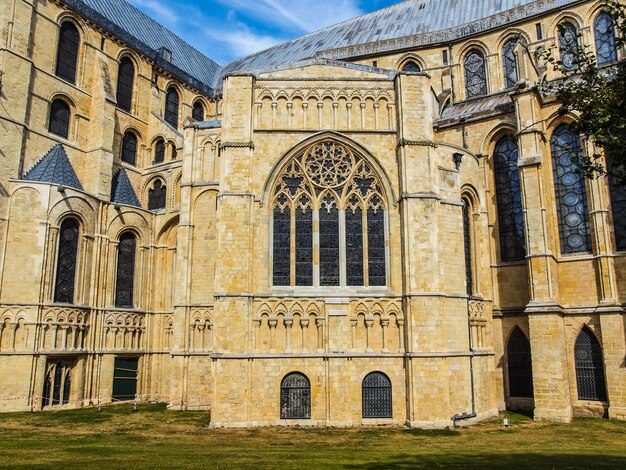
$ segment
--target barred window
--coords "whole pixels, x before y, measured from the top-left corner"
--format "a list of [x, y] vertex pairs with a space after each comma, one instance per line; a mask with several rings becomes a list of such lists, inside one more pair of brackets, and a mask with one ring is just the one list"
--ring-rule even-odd
[[116, 308], [132, 308], [134, 305], [134, 280], [135, 270], [136, 248], [136, 237], [131, 233], [125, 233], [120, 238], [118, 249], [117, 274], [116, 279], [115, 304]]
[[70, 118], [71, 114], [69, 105], [64, 101], [60, 99], [55, 99], [51, 105], [48, 130], [52, 133], [67, 139], [69, 136]]
[[74, 303], [74, 296], [76, 276], [77, 258], [79, 239], [79, 224], [77, 220], [73, 218], [67, 218], [61, 225], [59, 232], [59, 240], [57, 260], [54, 301], [58, 303], [65, 303], [70, 304]]
[[127, 131], [123, 137], [122, 144], [121, 161], [134, 165], [136, 164], [137, 150], [137, 138], [133, 132]]
[[574, 351], [578, 393], [578, 400], [606, 401], [607, 399], [602, 348], [598, 340], [591, 330], [585, 326], [577, 338]]
[[76, 80], [78, 56], [80, 40], [80, 35], [75, 25], [70, 22], [64, 22], [61, 26], [59, 34], [59, 39], [57, 52], [56, 71], [56, 76], [74, 84]]
[[620, 184], [619, 185], [618, 177], [613, 170], [610, 159], [607, 160], [608, 166], [608, 181], [610, 194], [612, 217], [616, 246], [616, 251], [626, 251], [626, 187]]
[[577, 56], [579, 51], [578, 32], [575, 26], [570, 22], [565, 22], [559, 26], [558, 38], [559, 42], [560, 59], [564, 68], [567, 70], [575, 70], [578, 66], [578, 61]]
[[465, 84], [466, 94], [466, 98], [470, 98], [487, 94], [487, 83], [484, 54], [477, 49], [473, 49], [465, 56], [464, 63]]
[[117, 94], [117, 105], [119, 108], [129, 112], [131, 111], [135, 69], [133, 62], [127, 57], [123, 57], [120, 62], [118, 71]]
[[470, 203], [465, 197], [462, 200], [463, 235], [464, 241], [464, 254], [466, 277], [466, 284], [467, 296], [473, 296], [473, 268], [472, 239], [471, 228], [472, 226], [471, 222]]
[[167, 122], [175, 128], [178, 128], [179, 108], [179, 96], [176, 90], [171, 86], [167, 91], [166, 96], [166, 100], [164, 118], [166, 122]]
[[[273, 222], [273, 286], [383, 286], [387, 285], [385, 218], [385, 206], [380, 179], [369, 164], [360, 156], [341, 143], [329, 140], [313, 145], [295, 156], [284, 166], [274, 188], [272, 208]], [[319, 239], [319, 251], [313, 249], [314, 239]]]
[[44, 382], [44, 387], [42, 395], [42, 407], [46, 407], [69, 404], [71, 397], [71, 382], [72, 384], [71, 372], [72, 364], [64, 361], [59, 361], [48, 363], [46, 369], [46, 374]]
[[164, 140], [160, 139], [155, 143], [154, 158], [154, 162], [152, 162], [156, 164], [160, 163], [163, 163], [165, 159], [165, 144]]
[[294, 372], [285, 376], [281, 382], [280, 399], [280, 415], [281, 419], [310, 419], [311, 415], [311, 396], [310, 383], [307, 377], [300, 373]]
[[502, 51], [502, 57], [504, 77], [505, 87], [507, 89], [513, 88], [517, 83], [519, 79], [517, 64], [514, 51], [520, 39], [516, 37], [507, 41], [504, 45]]
[[612, 16], [606, 12], [601, 12], [596, 18], [594, 22], [594, 33], [597, 59], [597, 63], [600, 65], [606, 64], [617, 60], [617, 52], [615, 34], [615, 25]]
[[507, 347], [507, 357], [509, 388], [509, 396], [514, 397], [519, 397], [532, 398], [534, 395], [533, 389], [532, 362], [530, 342], [524, 333], [516, 326], [509, 339]]
[[154, 184], [152, 189], [149, 190], [148, 197], [148, 209], [150, 210], [157, 211], [166, 208], [166, 187], [161, 180], [157, 179]]
[[413, 61], [409, 61], [404, 65], [402, 70], [406, 72], [416, 73], [421, 72], [421, 68], [420, 67], [417, 63]]
[[526, 255], [525, 245], [524, 220], [519, 170], [517, 165], [519, 154], [517, 142], [512, 136], [506, 136], [497, 143], [494, 154], [494, 163], [500, 247], [501, 261], [515, 261], [524, 259]]
[[204, 121], [204, 114], [205, 114], [203, 105], [200, 101], [196, 101], [193, 106], [192, 114], [192, 118], [196, 121], [201, 122], [199, 121]]
[[591, 242], [588, 210], [584, 176], [581, 171], [581, 161], [582, 153], [579, 137], [573, 133], [568, 125], [564, 124], [556, 129], [551, 138], [551, 146], [553, 173], [557, 207], [557, 211], [561, 250], [561, 254], [570, 254], [591, 252]]
[[362, 384], [362, 418], [393, 418], [392, 397], [392, 385], [388, 376], [380, 372], [372, 372], [365, 377]]

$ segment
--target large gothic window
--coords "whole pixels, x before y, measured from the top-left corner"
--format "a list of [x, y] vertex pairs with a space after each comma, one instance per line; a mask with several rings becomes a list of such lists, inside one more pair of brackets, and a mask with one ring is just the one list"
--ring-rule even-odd
[[515, 261], [524, 259], [526, 255], [525, 247], [524, 220], [519, 170], [517, 165], [519, 154], [517, 142], [512, 136], [506, 136], [497, 143], [494, 154], [494, 163], [500, 246], [501, 261]]
[[464, 254], [467, 296], [473, 296], [473, 268], [472, 239], [471, 208], [470, 203], [466, 198], [462, 198], [462, 205], [463, 229]]
[[601, 12], [596, 18], [594, 22], [594, 33], [596, 50], [597, 62], [600, 65], [616, 61], [617, 59], [617, 52], [615, 36], [615, 27], [613, 18], [608, 12]]
[[148, 193], [148, 209], [150, 210], [157, 211], [166, 208], [166, 187], [160, 179], [157, 179], [154, 184], [152, 188]]
[[579, 400], [607, 401], [607, 397], [604, 370], [603, 356], [600, 344], [596, 337], [588, 327], [584, 327], [576, 340], [574, 352], [575, 356], [575, 365]]
[[502, 57], [504, 77], [505, 87], [507, 89], [513, 88], [519, 80], [516, 58], [514, 52], [515, 49], [520, 39], [516, 37], [507, 41], [504, 45], [502, 51]]
[[166, 97], [165, 109], [164, 118], [166, 122], [167, 122], [175, 128], [179, 127], [178, 126], [179, 110], [179, 95], [173, 87], [171, 87], [167, 90]]
[[618, 178], [611, 170], [610, 164], [608, 167], [609, 172], [607, 179], [608, 179], [610, 195], [612, 216], [616, 246], [617, 251], [626, 251], [626, 187], [619, 184]]
[[122, 144], [121, 161], [134, 165], [136, 164], [137, 150], [137, 138], [133, 132], [127, 131], [123, 137]]
[[118, 249], [117, 274], [116, 279], [115, 304], [116, 308], [132, 308], [134, 305], [134, 284], [135, 270], [136, 248], [136, 237], [131, 233], [125, 233], [120, 238]]
[[362, 384], [362, 418], [393, 418], [392, 397], [392, 385], [390, 379], [384, 374], [380, 372], [372, 372], [365, 377]]
[[44, 389], [42, 395], [42, 407], [46, 407], [69, 404], [71, 396], [71, 364], [63, 361], [56, 362], [47, 364], [44, 385]]
[[66, 303], [70, 304], [74, 303], [74, 297], [76, 278], [77, 257], [79, 241], [79, 224], [74, 218], [69, 218], [64, 220], [60, 227], [55, 286], [54, 301], [60, 303]]
[[510, 337], [507, 346], [507, 357], [509, 388], [509, 396], [514, 397], [518, 397], [533, 398], [533, 392], [532, 361], [530, 343], [528, 339], [520, 329], [516, 327]]
[[310, 383], [307, 377], [301, 373], [293, 372], [284, 377], [281, 383], [280, 398], [280, 413], [281, 419], [310, 419], [311, 411], [311, 396]]
[[120, 62], [119, 66], [117, 88], [117, 103], [118, 107], [128, 112], [131, 112], [135, 68], [133, 62], [127, 57], [123, 57]]
[[49, 122], [48, 128], [50, 132], [67, 139], [69, 136], [70, 118], [71, 114], [69, 105], [64, 101], [60, 99], [56, 99], [51, 103]]
[[565, 22], [559, 26], [558, 38], [559, 42], [560, 59], [563, 65], [566, 70], [572, 70], [578, 67], [577, 56], [579, 48], [578, 39], [578, 33], [576, 27], [570, 22]]
[[466, 94], [466, 98], [470, 98], [487, 94], [487, 83], [484, 54], [477, 49], [473, 49], [465, 56], [464, 63], [465, 84]]
[[558, 127], [554, 132], [551, 138], [551, 147], [553, 171], [561, 249], [562, 254], [584, 253], [591, 251], [591, 241], [585, 181], [581, 171], [581, 165], [582, 151], [579, 137], [573, 133], [568, 125], [564, 124]]
[[80, 37], [78, 30], [70, 21], [62, 23], [60, 30], [57, 53], [56, 70], [56, 75], [61, 78], [71, 83], [75, 83], [76, 79], [77, 66]]
[[[387, 274], [386, 262], [385, 209], [380, 179], [365, 160], [340, 142], [324, 141], [306, 149], [288, 162], [283, 168], [273, 192], [273, 286], [385, 286]], [[319, 240], [319, 250], [314, 250], [314, 240]]]

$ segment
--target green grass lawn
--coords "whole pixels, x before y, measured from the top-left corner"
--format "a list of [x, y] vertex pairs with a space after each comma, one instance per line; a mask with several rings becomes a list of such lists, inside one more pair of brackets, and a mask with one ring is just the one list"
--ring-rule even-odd
[[577, 418], [572, 424], [537, 423], [521, 415], [510, 414], [511, 427], [506, 430], [496, 421], [461, 430], [428, 431], [401, 428], [321, 429], [278, 428], [233, 430], [209, 429], [209, 414], [201, 412], [166, 412], [161, 405], [141, 405], [138, 412], [132, 412], [132, 406], [122, 405], [101, 410], [89, 409], [51, 413], [0, 414], [0, 468], [111, 469], [160, 468], [278, 468], [282, 469], [323, 468], [353, 469], [480, 468], [564, 468], [626, 468], [626, 422]]

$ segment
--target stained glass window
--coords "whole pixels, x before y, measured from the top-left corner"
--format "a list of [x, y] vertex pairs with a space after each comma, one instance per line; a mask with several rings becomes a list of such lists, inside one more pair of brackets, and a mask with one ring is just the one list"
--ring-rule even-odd
[[310, 383], [307, 377], [300, 373], [291, 373], [284, 377], [281, 382], [280, 399], [280, 415], [281, 419], [310, 419], [311, 415], [311, 396]]
[[608, 166], [608, 179], [611, 203], [612, 219], [614, 230], [617, 251], [626, 251], [626, 187], [619, 184], [618, 177], [613, 171], [610, 164]]
[[473, 292], [473, 266], [472, 244], [471, 225], [470, 202], [463, 198], [462, 203], [463, 226], [464, 248], [464, 253], [466, 277], [466, 287], [468, 296], [472, 296]]
[[56, 72], [57, 76], [71, 83], [75, 83], [76, 79], [77, 65], [80, 40], [80, 36], [76, 27], [70, 22], [66, 22], [61, 25], [59, 36], [59, 40], [57, 53]]
[[532, 361], [530, 343], [528, 339], [520, 329], [516, 327], [510, 336], [507, 347], [507, 358], [509, 385], [509, 396], [514, 397], [520, 397], [533, 398], [533, 392]]
[[362, 418], [393, 418], [392, 397], [392, 385], [390, 379], [384, 374], [380, 372], [374, 372], [367, 375], [364, 379], [362, 385]]
[[408, 61], [404, 66], [402, 70], [406, 72], [416, 73], [421, 72], [421, 68], [420, 67], [417, 63], [413, 61]]
[[564, 68], [567, 70], [572, 70], [578, 67], [577, 56], [579, 48], [578, 39], [578, 33], [576, 28], [571, 22], [567, 22], [560, 25], [558, 34], [560, 55], [560, 59]]
[[134, 282], [135, 270], [136, 248], [136, 237], [131, 233], [125, 233], [120, 238], [118, 249], [118, 261], [117, 266], [116, 289], [115, 306], [118, 308], [130, 308], [134, 307]]
[[564, 124], [558, 127], [554, 132], [551, 138], [551, 147], [554, 182], [556, 197], [558, 222], [562, 254], [584, 253], [591, 251], [591, 242], [588, 210], [584, 176], [581, 171], [581, 161], [582, 153], [579, 137], [573, 133], [568, 125]]
[[69, 404], [71, 399], [71, 372], [72, 364], [64, 361], [59, 361], [46, 364], [46, 374], [44, 382], [44, 386], [42, 396], [42, 407], [47, 407], [52, 406]]
[[49, 131], [64, 138], [69, 138], [70, 115], [71, 117], [70, 109], [67, 103], [61, 99], [57, 99], [52, 102], [51, 106], [49, 124]]
[[516, 58], [514, 52], [520, 39], [516, 37], [509, 40], [504, 44], [502, 51], [502, 56], [505, 88], [509, 89], [515, 86], [519, 79]]
[[385, 244], [385, 235], [384, 231], [385, 227], [384, 212], [371, 207], [367, 211], [368, 259], [369, 286], [386, 286], [386, 281]]
[[137, 138], [133, 132], [128, 131], [123, 135], [122, 146], [122, 150], [121, 157], [122, 161], [130, 164], [135, 165], [136, 163], [137, 149]]
[[507, 136], [497, 143], [494, 154], [494, 163], [500, 246], [501, 261], [515, 261], [524, 259], [526, 255], [525, 245], [524, 220], [519, 170], [517, 165], [519, 155], [517, 142], [513, 137]]
[[61, 225], [59, 233], [59, 242], [56, 273], [54, 301], [58, 303], [65, 303], [70, 304], [74, 303], [74, 296], [76, 277], [77, 257], [79, 241], [79, 224], [74, 218], [67, 218]]
[[160, 210], [166, 208], [166, 187], [161, 180], [156, 180], [152, 189], [149, 190], [148, 199], [148, 210]]
[[465, 81], [466, 97], [470, 98], [487, 94], [487, 82], [484, 56], [478, 49], [473, 49], [465, 56], [464, 63]]
[[606, 401], [607, 397], [602, 349], [598, 340], [588, 327], [584, 327], [576, 341], [574, 351], [578, 393], [578, 400]]
[[178, 126], [179, 110], [179, 95], [173, 87], [170, 87], [167, 91], [166, 96], [166, 100], [164, 118], [166, 122], [167, 122], [175, 128], [179, 127]]
[[325, 286], [338, 286], [340, 282], [339, 275], [339, 212], [337, 204], [333, 197], [329, 195], [325, 198], [319, 213], [320, 253], [320, 285]]
[[612, 62], [617, 61], [617, 52], [615, 36], [615, 26], [612, 16], [606, 12], [601, 12], [596, 18], [594, 24], [594, 33], [597, 59], [597, 63], [601, 65]]
[[[298, 207], [296, 210], [295, 230], [296, 244], [295, 250], [296, 286], [313, 286], [313, 212], [307, 200], [303, 207]], [[286, 259], [289, 260], [289, 250], [286, 251]]]
[[195, 121], [204, 121], [204, 108], [201, 102], [197, 101], [193, 104], [192, 117]]
[[123, 57], [120, 62], [119, 66], [117, 88], [117, 106], [122, 109], [129, 112], [131, 111], [135, 69], [133, 62], [127, 57]]
[[347, 284], [350, 286], [360, 286], [364, 285], [364, 267], [363, 244], [363, 211], [361, 207], [358, 207], [353, 210], [349, 208], [345, 213], [346, 223], [346, 258]]
[[162, 163], [164, 162], [165, 156], [165, 142], [161, 139], [156, 142], [155, 146], [154, 155], [154, 162], [155, 164]]
[[290, 268], [291, 226], [291, 216], [289, 207], [282, 208], [277, 207], [274, 209], [273, 224], [273, 284], [276, 286], [287, 286], [291, 285]]

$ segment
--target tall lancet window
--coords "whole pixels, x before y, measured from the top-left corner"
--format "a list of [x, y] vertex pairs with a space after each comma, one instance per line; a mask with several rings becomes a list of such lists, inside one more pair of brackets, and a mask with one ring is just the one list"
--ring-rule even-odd
[[601, 12], [596, 18], [594, 22], [594, 33], [596, 50], [597, 64], [602, 65], [613, 62], [617, 60], [617, 52], [615, 34], [615, 25], [612, 16], [606, 12]]
[[517, 64], [514, 51], [519, 41], [519, 38], [515, 37], [506, 42], [503, 47], [502, 52], [503, 71], [504, 75], [505, 88], [509, 89], [515, 86], [519, 79]]
[[387, 286], [385, 201], [380, 180], [368, 162], [342, 143], [329, 140], [311, 146], [293, 157], [283, 168], [274, 188], [272, 210], [273, 286], [374, 287]]
[[473, 49], [465, 56], [464, 63], [465, 84], [466, 94], [466, 98], [470, 98], [487, 94], [487, 83], [484, 54], [477, 49]]
[[54, 301], [58, 303], [74, 304], [76, 278], [77, 260], [79, 241], [79, 224], [77, 220], [73, 218], [67, 218], [61, 225], [59, 232], [59, 239], [55, 285]]
[[578, 37], [578, 32], [575, 26], [570, 22], [565, 22], [559, 26], [558, 38], [559, 42], [560, 59], [564, 68], [567, 70], [574, 70], [579, 66], [577, 55], [579, 50]]
[[136, 238], [132, 233], [128, 232], [120, 237], [118, 248], [117, 273], [116, 279], [115, 306], [118, 308], [132, 308], [134, 305], [134, 283], [135, 269], [136, 247]]

